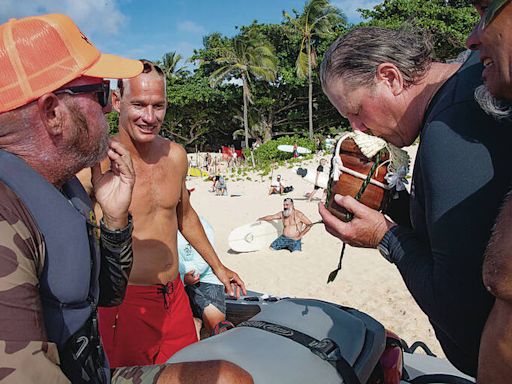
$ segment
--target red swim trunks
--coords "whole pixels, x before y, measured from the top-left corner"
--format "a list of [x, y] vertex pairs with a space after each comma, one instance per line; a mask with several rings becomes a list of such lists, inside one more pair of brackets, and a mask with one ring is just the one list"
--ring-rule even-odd
[[126, 366], [148, 365], [165, 363], [173, 354], [185, 347], [197, 341], [197, 337], [190, 305], [179, 275], [175, 280], [164, 285], [160, 284], [148, 286], [128, 285], [124, 301], [120, 306], [107, 308], [99, 308], [99, 325], [101, 337], [111, 368]]

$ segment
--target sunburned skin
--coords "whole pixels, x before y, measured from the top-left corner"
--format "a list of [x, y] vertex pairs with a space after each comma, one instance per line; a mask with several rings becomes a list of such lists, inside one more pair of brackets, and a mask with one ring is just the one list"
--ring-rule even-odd
[[188, 200], [188, 193], [182, 194], [187, 167], [186, 156], [180, 146], [158, 137], [158, 146], [154, 146], [153, 150], [158, 147], [154, 163], [147, 163], [141, 159], [134, 159], [133, 163], [137, 177], [130, 210], [134, 218], [133, 240], [134, 262], [129, 281], [130, 284], [144, 285], [160, 283], [164, 284], [175, 279], [178, 271], [177, 236], [178, 225], [176, 209], [183, 195]]
[[[154, 155], [151, 162], [147, 162], [137, 157], [132, 158], [133, 164], [137, 178], [133, 192], [130, 210], [133, 217], [133, 251], [135, 255], [129, 283], [135, 285], [143, 285], [164, 284], [175, 279], [178, 271], [177, 236], [178, 225], [177, 214], [177, 207], [183, 195], [188, 202], [188, 193], [183, 193], [184, 183], [187, 170], [187, 164], [186, 155], [182, 147], [159, 136], [153, 146]], [[86, 169], [79, 174], [79, 178], [90, 194], [90, 170]], [[95, 203], [95, 211], [98, 221], [102, 218], [102, 213], [99, 205]], [[102, 172], [110, 168], [109, 162], [107, 158], [102, 163]]]
[[273, 215], [269, 215], [261, 217], [257, 220], [269, 221], [276, 220], [282, 220], [283, 226], [283, 235], [289, 238], [296, 240], [303, 238], [306, 233], [311, 229], [312, 222], [300, 211], [295, 209], [293, 203], [286, 198], [283, 204], [283, 211], [277, 213]]
[[283, 210], [282, 216], [283, 226], [283, 235], [289, 238], [296, 240], [300, 238], [301, 230], [305, 225], [297, 216], [296, 211], [292, 208], [290, 215], [286, 217]]
[[[155, 70], [148, 70], [135, 78], [122, 81], [112, 96], [112, 105], [119, 113], [119, 133], [114, 139], [124, 145], [131, 155], [136, 177], [130, 208], [133, 219], [133, 252], [134, 262], [129, 281], [130, 285], [144, 285], [165, 284], [174, 280], [178, 275], [177, 229], [202, 256], [225, 287], [228, 294], [237, 295], [245, 290], [244, 283], [236, 273], [223, 265], [208, 240], [197, 215], [190, 203], [185, 183], [188, 165], [185, 149], [179, 145], [159, 135], [165, 116], [167, 102], [164, 77]], [[94, 198], [89, 175], [78, 175], [91, 196]], [[108, 161], [101, 166], [108, 167]]]

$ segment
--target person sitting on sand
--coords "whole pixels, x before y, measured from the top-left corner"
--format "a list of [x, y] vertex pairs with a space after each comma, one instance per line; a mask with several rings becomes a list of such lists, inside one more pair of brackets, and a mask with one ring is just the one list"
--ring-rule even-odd
[[226, 182], [223, 176], [219, 175], [215, 177], [214, 183], [214, 187], [217, 196], [226, 196], [228, 195]]
[[277, 178], [272, 180], [269, 190], [269, 195], [276, 194], [282, 194], [284, 191], [284, 186], [281, 179], [281, 175], [277, 175], [276, 177]]
[[[316, 171], [315, 183], [313, 191], [311, 192], [307, 195], [308, 199], [308, 201], [312, 201], [312, 200], [318, 189], [319, 189], [323, 188], [319, 186], [318, 183], [320, 175], [324, 172], [324, 168], [326, 164], [326, 160], [322, 158], [321, 160], [320, 158], [320, 163], [316, 170], [317, 172]], [[323, 195], [324, 199], [327, 192], [326, 189], [324, 189]]]
[[[226, 306], [225, 301], [224, 286], [215, 275], [209, 265], [181, 234], [178, 230], [178, 237], [179, 271], [185, 286], [185, 290], [188, 296], [193, 315], [197, 333], [198, 339], [200, 339], [200, 333], [203, 323], [209, 335], [218, 323], [225, 320]], [[200, 216], [199, 218], [209, 241], [214, 246], [214, 230], [204, 217]]]
[[263, 221], [282, 220], [283, 224], [283, 234], [271, 243], [270, 248], [274, 250], [288, 249], [291, 252], [303, 250], [301, 240], [308, 231], [310, 230], [312, 222], [300, 211], [294, 208], [294, 201], [290, 198], [285, 198], [283, 202], [283, 210], [273, 215], [269, 215], [259, 218], [258, 221]]

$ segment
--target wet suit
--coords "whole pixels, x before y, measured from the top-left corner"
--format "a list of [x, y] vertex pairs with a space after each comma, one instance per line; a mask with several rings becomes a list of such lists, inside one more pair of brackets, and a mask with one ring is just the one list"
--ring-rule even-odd
[[397, 266], [408, 288], [421, 308], [428, 316], [446, 356], [457, 368], [470, 375], [476, 376], [480, 336], [494, 300], [483, 286], [482, 277], [483, 254], [501, 203], [511, 184], [510, 149], [512, 142], [512, 124], [498, 123], [480, 109], [473, 98], [474, 89], [481, 84], [481, 74], [482, 68], [477, 55], [472, 55], [459, 71], [446, 82], [433, 98], [426, 114], [414, 170], [410, 207], [412, 227], [398, 225], [387, 232], [382, 242], [390, 251], [392, 260]]

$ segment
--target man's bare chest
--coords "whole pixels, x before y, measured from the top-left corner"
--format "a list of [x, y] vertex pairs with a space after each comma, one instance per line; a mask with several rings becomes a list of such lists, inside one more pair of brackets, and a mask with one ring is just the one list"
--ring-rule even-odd
[[162, 209], [175, 209], [180, 199], [182, 181], [179, 174], [173, 171], [169, 164], [143, 165], [134, 164], [136, 176], [136, 181], [132, 198], [131, 208], [138, 211], [151, 212]]

